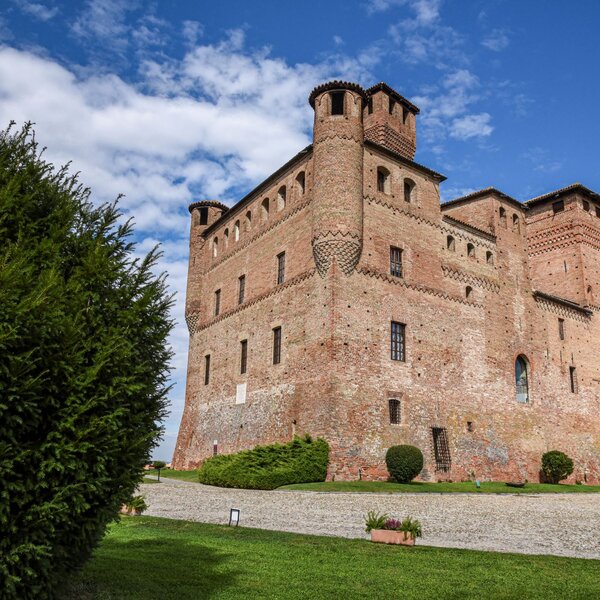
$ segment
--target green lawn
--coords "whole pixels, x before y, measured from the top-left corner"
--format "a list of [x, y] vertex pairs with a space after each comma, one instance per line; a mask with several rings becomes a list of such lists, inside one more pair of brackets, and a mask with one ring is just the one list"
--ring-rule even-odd
[[412, 548], [386, 546], [365, 541], [302, 535], [253, 529], [211, 525], [147, 517], [125, 517], [112, 527], [94, 557], [87, 565], [63, 600], [179, 600], [208, 598], [213, 599], [352, 599], [356, 598], [451, 599], [486, 598], [569, 599], [600, 598], [600, 561], [468, 551], [419, 546]]
[[[199, 484], [198, 478], [198, 474], [197, 470], [185, 471], [163, 468], [160, 473], [161, 478], [168, 478], [194, 482]], [[153, 470], [145, 472], [146, 475], [157, 476], [158, 472], [157, 470]]]
[[409, 484], [402, 484], [386, 482], [352, 481], [348, 482], [336, 481], [334, 482], [327, 482], [300, 484], [293, 484], [277, 488], [283, 490], [303, 490], [325, 492], [370, 492], [387, 493], [410, 492], [435, 493], [562, 493], [581, 493], [600, 492], [600, 486], [528, 483], [522, 488], [511, 487], [501, 482], [483, 482], [478, 490], [474, 482], [439, 483], [421, 482], [413, 482]]

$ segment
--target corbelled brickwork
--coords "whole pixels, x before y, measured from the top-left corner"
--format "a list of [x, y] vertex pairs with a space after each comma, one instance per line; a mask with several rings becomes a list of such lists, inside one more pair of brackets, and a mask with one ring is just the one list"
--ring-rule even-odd
[[[330, 478], [386, 478], [384, 455], [390, 444], [409, 443], [419, 446], [427, 459], [422, 479], [537, 479], [541, 454], [550, 449], [564, 450], [576, 460], [573, 480], [600, 482], [600, 295], [600, 197], [578, 184], [522, 204], [492, 187], [440, 206], [439, 186], [444, 177], [414, 162], [417, 108], [384, 83], [365, 90], [356, 84], [336, 81], [315, 88], [309, 100], [315, 111], [314, 142], [230, 209], [215, 201], [196, 202], [189, 208], [192, 215], [186, 317], [191, 335], [185, 409], [174, 459], [177, 468], [191, 468], [213, 453], [228, 453], [306, 433], [325, 437], [332, 446]], [[391, 322], [403, 325], [403, 339], [392, 349]], [[399, 412], [390, 413], [390, 400], [399, 401]], [[526, 374], [517, 381], [517, 362]]]

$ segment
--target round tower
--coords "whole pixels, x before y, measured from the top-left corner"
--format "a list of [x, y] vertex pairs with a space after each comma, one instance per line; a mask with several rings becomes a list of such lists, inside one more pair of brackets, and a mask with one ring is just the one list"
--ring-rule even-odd
[[206, 239], [204, 235], [205, 230], [221, 217], [229, 208], [219, 201], [205, 200], [192, 203], [188, 208], [191, 216], [190, 235], [190, 245], [186, 300], [185, 316], [189, 332], [194, 333], [201, 315], [202, 297], [202, 276], [205, 266], [202, 259], [208, 260], [204, 251]]
[[309, 96], [309, 101], [315, 112], [313, 139], [314, 180], [312, 210], [312, 245], [315, 262], [321, 276], [325, 276], [334, 261], [344, 274], [350, 275], [358, 262], [362, 249], [363, 207], [363, 152], [364, 132], [362, 119], [366, 96], [365, 91], [355, 83], [333, 81], [316, 87]]

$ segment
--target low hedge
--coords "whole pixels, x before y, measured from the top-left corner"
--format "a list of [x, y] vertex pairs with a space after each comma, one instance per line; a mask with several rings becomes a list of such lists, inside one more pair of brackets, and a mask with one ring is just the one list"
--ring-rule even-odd
[[314, 440], [308, 435], [303, 438], [295, 437], [293, 441], [286, 444], [275, 444], [267, 445], [229, 455], [217, 455], [206, 460], [198, 470], [200, 482], [209, 485], [238, 488], [271, 490], [286, 484], [320, 482], [326, 478], [329, 455], [329, 447], [326, 441], [321, 438]]
[[409, 445], [396, 445], [389, 448], [386, 454], [386, 463], [388, 471], [393, 480], [400, 483], [410, 483], [420, 472], [423, 468], [424, 464], [423, 454], [419, 448]]

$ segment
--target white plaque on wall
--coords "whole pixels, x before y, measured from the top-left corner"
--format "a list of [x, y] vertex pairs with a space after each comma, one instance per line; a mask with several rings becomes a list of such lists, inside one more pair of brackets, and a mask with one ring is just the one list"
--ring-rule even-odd
[[241, 384], [237, 384], [236, 395], [236, 404], [244, 404], [246, 401], [246, 383], [239, 383]]

